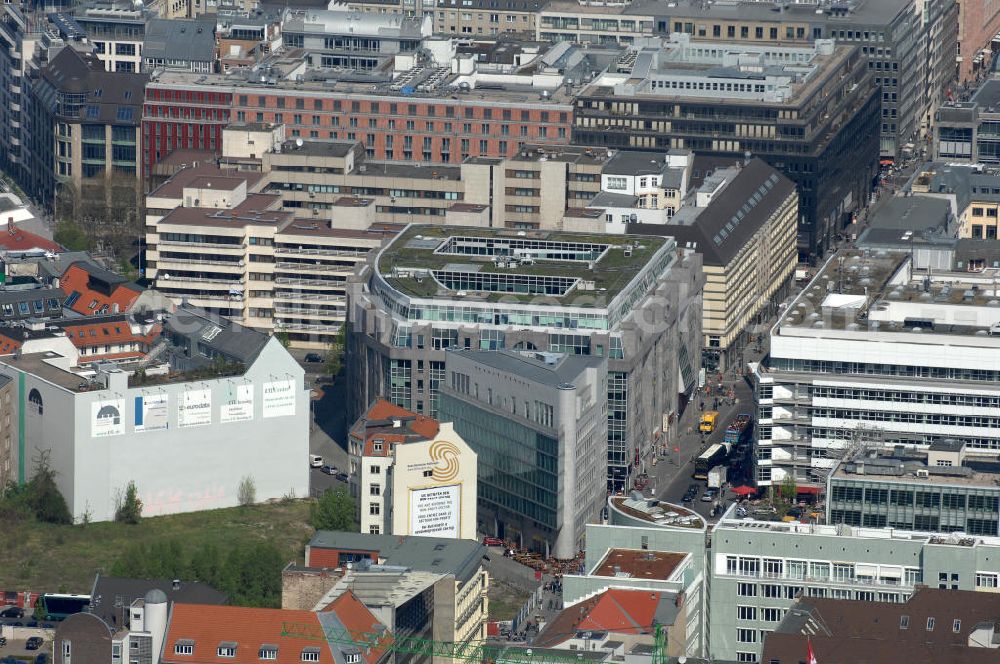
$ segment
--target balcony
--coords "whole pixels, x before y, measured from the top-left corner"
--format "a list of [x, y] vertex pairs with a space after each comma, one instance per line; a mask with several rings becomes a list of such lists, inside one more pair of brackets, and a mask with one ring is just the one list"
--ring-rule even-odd
[[159, 256], [159, 267], [163, 267], [166, 264], [175, 264], [182, 267], [193, 264], [196, 265], [207, 265], [228, 267], [243, 273], [244, 267], [241, 261], [225, 261], [188, 257], [180, 258]]
[[344, 302], [344, 295], [338, 294], [332, 294], [305, 292], [297, 292], [299, 293], [279, 291], [273, 294], [273, 298], [277, 301], [297, 301], [301, 300], [314, 302], [331, 302], [335, 301], [340, 302]]
[[363, 258], [367, 255], [368, 249], [360, 249], [354, 252], [338, 249], [307, 248], [275, 247], [274, 253], [281, 255], [298, 255], [321, 256], [333, 256]]
[[177, 241], [161, 239], [159, 244], [163, 246], [173, 246], [194, 247], [214, 249], [226, 249], [239, 251], [241, 255], [244, 251], [244, 247], [241, 242], [240, 244], [224, 243], [200, 242]]
[[346, 286], [346, 281], [342, 280], [322, 279], [305, 279], [285, 277], [277, 277], [274, 283], [329, 288], [334, 287], [343, 290]]
[[169, 278], [162, 276], [157, 280], [157, 288], [163, 288], [168, 287], [171, 282], [216, 284], [222, 287], [233, 287], [242, 288], [242, 282], [238, 280], [198, 277], [170, 275]]
[[284, 262], [279, 262], [275, 264], [276, 269], [281, 270], [303, 271], [305, 272], [322, 271], [324, 272], [337, 271], [345, 273], [349, 273], [353, 271], [353, 267], [324, 263], [316, 263], [312, 264], [306, 263]]
[[289, 322], [278, 320], [274, 320], [274, 326], [276, 330], [288, 331], [323, 332], [333, 334], [338, 333], [342, 325], [330, 325], [310, 324]]
[[275, 306], [275, 313], [304, 316], [318, 316], [343, 318], [345, 314], [345, 310], [335, 310], [312, 308], [295, 308]]

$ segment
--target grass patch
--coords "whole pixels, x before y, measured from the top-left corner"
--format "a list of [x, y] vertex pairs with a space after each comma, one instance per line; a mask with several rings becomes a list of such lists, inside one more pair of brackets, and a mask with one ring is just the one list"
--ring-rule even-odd
[[496, 579], [491, 579], [488, 592], [489, 606], [489, 621], [501, 621], [513, 619], [530, 597], [530, 593], [524, 591], [512, 585]]
[[304, 544], [315, 531], [309, 524], [309, 500], [293, 500], [277, 503], [154, 517], [144, 517], [138, 525], [107, 522], [68, 526], [44, 523], [30, 520], [4, 524], [0, 547], [0, 589], [40, 592], [90, 593], [96, 572], [110, 573], [112, 566], [126, 548], [136, 545], [154, 546], [180, 540], [189, 552], [207, 545], [214, 545], [223, 551], [265, 541], [275, 546], [288, 561], [302, 561]]

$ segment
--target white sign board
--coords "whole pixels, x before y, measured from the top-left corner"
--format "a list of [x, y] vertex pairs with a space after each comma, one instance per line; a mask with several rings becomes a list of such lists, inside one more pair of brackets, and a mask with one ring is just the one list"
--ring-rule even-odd
[[134, 400], [135, 432], [163, 430], [168, 429], [168, 407], [169, 399], [167, 394], [153, 394], [149, 395], [136, 396]]
[[294, 416], [296, 408], [296, 392], [294, 379], [263, 383], [263, 394], [262, 413], [264, 418]]
[[253, 420], [254, 397], [253, 384], [230, 384], [227, 390], [225, 401], [220, 408], [220, 419], [221, 423], [226, 423]]
[[185, 427], [210, 425], [212, 420], [211, 407], [211, 391], [207, 389], [196, 389], [183, 392], [178, 408], [178, 427]]
[[410, 503], [409, 507], [411, 535], [458, 538], [460, 525], [460, 485], [451, 485], [410, 491]]
[[93, 438], [107, 437], [124, 434], [124, 425], [122, 413], [124, 406], [123, 400], [115, 399], [113, 400], [103, 400], [92, 403], [92, 416], [91, 425]]

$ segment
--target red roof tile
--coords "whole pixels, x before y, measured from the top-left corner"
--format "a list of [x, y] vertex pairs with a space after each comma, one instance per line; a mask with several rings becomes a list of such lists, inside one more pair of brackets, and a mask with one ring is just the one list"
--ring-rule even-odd
[[[137, 286], [127, 282], [118, 284], [112, 287], [110, 295], [96, 291], [89, 285], [90, 279], [90, 274], [83, 263], [74, 263], [64, 273], [61, 278], [60, 286], [64, 292], [68, 293], [66, 305], [76, 312], [84, 315], [93, 314], [106, 305], [108, 309], [107, 313], [127, 312], [141, 294]], [[79, 294], [76, 298], [72, 298], [74, 292]], [[114, 305], [118, 305], [117, 312]]]
[[570, 639], [579, 631], [603, 631], [621, 634], [652, 634], [655, 614], [663, 596], [658, 592], [636, 590], [610, 589], [598, 595], [566, 608], [552, 620], [535, 640], [535, 644], [541, 647], [551, 647]]
[[[364, 448], [362, 454], [366, 456], [388, 456], [392, 445], [405, 443], [409, 441], [426, 440], [434, 438], [439, 430], [439, 423], [432, 418], [413, 412], [380, 398], [373, 403], [368, 410], [352, 427], [351, 435], [358, 439], [364, 439]], [[382, 421], [390, 421], [394, 419], [405, 420], [404, 426], [400, 428], [378, 425], [372, 423]], [[378, 437], [384, 443], [381, 451], [375, 451], [372, 441]]]
[[[252, 608], [222, 605], [175, 604], [172, 608], [164, 644], [162, 662], [168, 664], [258, 664], [262, 661], [259, 655], [262, 645], [277, 646], [277, 656], [272, 661], [278, 664], [301, 664], [303, 649], [318, 648], [318, 664], [336, 664], [332, 649], [338, 650], [351, 644], [328, 643], [322, 636], [323, 630], [318, 614], [308, 611]], [[379, 623], [372, 613], [349, 591], [329, 608], [352, 635], [376, 632]], [[235, 657], [219, 657], [218, 650], [221, 644], [236, 644]], [[383, 653], [376, 649], [362, 655], [364, 662], [371, 664], [379, 660]], [[176, 645], [193, 642], [193, 654], [175, 654]], [[290, 635], [282, 635], [287, 627]]]
[[26, 251], [35, 249], [57, 253], [63, 250], [61, 246], [55, 242], [23, 229], [13, 224], [7, 224], [7, 228], [0, 231], [0, 249], [15, 251]]

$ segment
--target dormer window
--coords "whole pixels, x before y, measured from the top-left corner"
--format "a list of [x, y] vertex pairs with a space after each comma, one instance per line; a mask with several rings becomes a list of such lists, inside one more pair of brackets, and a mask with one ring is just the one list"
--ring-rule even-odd
[[319, 660], [320, 651], [318, 647], [308, 647], [302, 650], [301, 657], [301, 662], [318, 662]]
[[350, 654], [346, 654], [345, 657], [346, 664], [359, 664], [361, 660], [360, 659], [360, 654], [356, 653], [352, 653]]
[[259, 660], [277, 660], [278, 646], [271, 644], [263, 644], [259, 650]]
[[174, 650], [174, 655], [193, 655], [194, 641], [189, 639], [180, 639], [175, 643]]
[[233, 642], [223, 642], [218, 646], [217, 653], [218, 657], [233, 658], [236, 656], [237, 643]]

